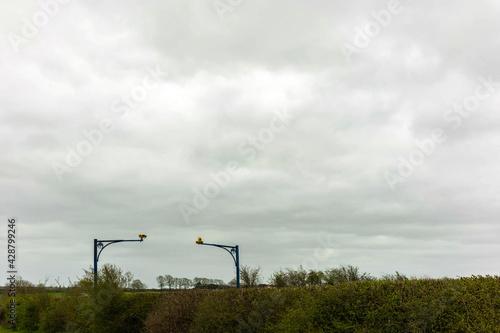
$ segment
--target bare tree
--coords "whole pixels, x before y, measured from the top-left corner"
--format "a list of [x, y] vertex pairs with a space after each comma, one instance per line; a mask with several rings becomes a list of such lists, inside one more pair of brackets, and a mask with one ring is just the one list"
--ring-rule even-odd
[[124, 284], [126, 289], [131, 288], [131, 284], [134, 278], [134, 275], [129, 271], [127, 271], [124, 275]]
[[167, 283], [165, 276], [161, 276], [161, 275], [157, 277], [156, 280], [161, 290], [163, 290], [164, 287]]
[[147, 288], [147, 285], [143, 283], [143, 282], [138, 279], [135, 279], [131, 284], [131, 288], [135, 290], [142, 290]]
[[287, 269], [287, 281], [289, 286], [297, 287], [301, 287], [306, 286], [307, 282], [307, 273], [302, 267], [301, 265], [297, 270], [291, 269]]
[[261, 267], [259, 266], [255, 268], [251, 268], [248, 266], [242, 266], [240, 269], [240, 277], [243, 283], [244, 288], [245, 287], [257, 287], [261, 280]]
[[225, 285], [224, 281], [219, 279], [215, 279], [214, 282], [214, 284], [221, 286]]
[[199, 287], [201, 286], [205, 286], [209, 284], [210, 284], [211, 279], [198, 277], [195, 277], [193, 280], [193, 284]]
[[306, 286], [308, 283], [308, 275], [306, 271], [300, 265], [297, 270], [289, 268], [285, 270], [280, 269], [279, 271], [274, 272], [270, 279], [270, 283], [277, 287], [297, 287]]
[[373, 280], [376, 279], [365, 272], [361, 273], [358, 267], [349, 265], [347, 266], [341, 266], [340, 268], [336, 268], [330, 269], [325, 271], [325, 280], [328, 284], [332, 285], [338, 283], [346, 282], [363, 281]]
[[286, 272], [281, 269], [277, 271], [274, 272], [268, 282], [276, 287], [280, 288], [289, 286], [288, 283], [288, 277], [287, 272]]
[[395, 274], [386, 274], [382, 276], [381, 280], [394, 281], [403, 281], [408, 280], [408, 278], [407, 276], [396, 271]]
[[324, 274], [322, 271], [318, 270], [319, 271], [314, 270], [310, 270], [307, 275], [307, 284], [310, 286], [317, 286], [322, 285], [324, 278]]
[[166, 285], [170, 288], [168, 289], [172, 289], [174, 286], [174, 278], [170, 275], [165, 275], [165, 277]]
[[228, 282], [228, 285], [234, 287], [236, 287], [237, 283], [236, 282], [236, 278], [234, 278]]
[[60, 277], [58, 276], [59, 277], [55, 278], [55, 281], [57, 285], [59, 291], [61, 291], [63, 287], [65, 286], [61, 285], [60, 281]]
[[183, 289], [187, 289], [187, 288], [192, 286], [192, 284], [193, 284], [191, 280], [187, 278], [179, 278], [179, 286], [183, 288]]
[[173, 280], [174, 289], [180, 289], [180, 279], [176, 277], [174, 277]]

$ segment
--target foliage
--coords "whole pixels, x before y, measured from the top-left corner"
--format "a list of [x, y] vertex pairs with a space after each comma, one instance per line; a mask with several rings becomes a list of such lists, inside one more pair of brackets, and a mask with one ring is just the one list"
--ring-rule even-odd
[[299, 287], [303, 287], [307, 285], [307, 273], [302, 267], [301, 265], [297, 270], [291, 269], [287, 269], [287, 277], [288, 281], [287, 282], [289, 286]]
[[338, 268], [329, 269], [325, 271], [324, 276], [326, 284], [333, 285], [339, 283], [347, 282], [368, 281], [375, 280], [375, 278], [371, 276], [367, 273], [361, 273], [358, 267], [353, 266], [350, 265], [346, 266], [342, 266]]
[[74, 322], [76, 319], [78, 306], [83, 299], [80, 289], [74, 286], [71, 286], [65, 290], [65, 296], [51, 296], [49, 299], [49, 305], [45, 308], [40, 317], [39, 331], [44, 332], [61, 332], [72, 331], [70, 323]]
[[274, 272], [271, 277], [269, 281], [270, 283], [276, 287], [280, 288], [289, 286], [287, 272], [286, 272], [281, 269], [279, 270]]
[[170, 275], [165, 275], [163, 276], [157, 276], [156, 280], [161, 290], [163, 287], [168, 286], [169, 289], [187, 289], [192, 287], [199, 288], [205, 288], [209, 285], [218, 285], [220, 286], [225, 284], [222, 280], [202, 278], [196, 277], [192, 280], [187, 278], [183, 278], [173, 277]]
[[271, 277], [269, 282], [273, 285], [279, 288], [284, 287], [294, 287], [315, 286], [319, 286], [323, 284], [327, 284], [332, 285], [345, 282], [366, 281], [375, 280], [375, 278], [366, 273], [361, 273], [358, 267], [350, 266], [343, 266], [326, 270], [324, 272], [320, 271], [311, 270], [308, 272], [300, 266], [297, 270], [291, 269], [281, 270], [275, 271]]
[[167, 286], [168, 284], [169, 289], [172, 289], [174, 286], [174, 278], [170, 275], [165, 275], [165, 279]]
[[[99, 270], [97, 276], [97, 284], [99, 288], [107, 289], [112, 290], [122, 290], [128, 287], [131, 282], [131, 279], [133, 279], [133, 275], [129, 272], [125, 273], [116, 265], [107, 263], [102, 266]], [[93, 293], [94, 287], [94, 272], [92, 266], [87, 269], [83, 269], [84, 273], [83, 277], [81, 277], [78, 283], [81, 288], [89, 295]]]
[[146, 318], [154, 308], [160, 295], [156, 293], [137, 293], [129, 294], [112, 292], [108, 294], [101, 289], [95, 298], [81, 294], [80, 288], [68, 288], [64, 296], [53, 296], [46, 292], [37, 294], [25, 295], [16, 298], [18, 319], [17, 328], [24, 331], [33, 332], [107, 332], [140, 332], [144, 327]]
[[167, 283], [167, 281], [165, 277], [166, 276], [158, 276], [156, 279], [157, 282], [160, 289], [162, 290]]
[[[49, 304], [50, 298], [45, 291], [46, 289], [44, 282], [36, 285], [19, 277], [16, 281], [16, 323], [15, 328], [25, 330], [34, 331], [38, 329], [40, 325], [40, 322], [43, 311]], [[9, 306], [7, 304], [10, 298], [5, 297], [5, 306]], [[4, 296], [6, 296], [7, 287], [6, 287]]]
[[392, 281], [403, 281], [408, 280], [408, 278], [407, 276], [396, 271], [394, 274], [384, 274], [381, 278], [381, 280]]
[[[182, 293], [170, 293], [168, 301], [159, 303], [146, 322], [146, 332], [361, 332], [439, 332], [443, 331], [462, 332], [495, 332], [500, 326], [500, 277], [475, 277], [455, 279], [420, 279], [389, 281], [374, 281], [365, 277], [365, 281], [345, 282], [315, 287], [258, 289], [254, 288], [237, 290], [211, 291], [194, 296], [190, 291]], [[169, 326], [163, 331], [160, 324], [169, 325], [182, 322], [184, 326]], [[361, 278], [363, 274], [353, 274], [348, 278]], [[159, 326], [152, 326], [153, 321]]]
[[[124, 288], [128, 285], [131, 274], [125, 273], [114, 265], [104, 265], [99, 272], [97, 287], [94, 291], [93, 278], [93, 269], [84, 270], [84, 275], [79, 282], [66, 289], [63, 296], [52, 296], [43, 288], [36, 289], [37, 292], [17, 297], [18, 327], [27, 331], [50, 332], [138, 332], [143, 328], [146, 317], [156, 302], [158, 295], [154, 294], [138, 294], [128, 295], [124, 293]], [[141, 282], [141, 287], [145, 286]]]
[[[345, 266], [324, 272], [286, 269], [274, 273], [274, 281], [286, 284], [309, 285], [305, 287], [271, 288], [253, 288], [218, 290], [188, 290], [159, 293], [124, 293], [121, 282], [124, 273], [112, 265], [103, 270], [96, 292], [89, 285], [93, 287], [93, 280], [87, 275], [77, 283], [59, 293], [49, 293], [43, 284], [36, 286], [26, 281], [22, 282], [21, 293], [16, 294], [18, 322], [16, 328], [29, 332], [160, 332], [383, 332], [498, 332], [500, 325], [500, 277], [480, 276], [452, 279], [409, 279], [398, 273], [383, 276], [381, 280], [375, 280], [355, 267]], [[4, 325], [8, 298], [3, 295], [0, 310]]]
[[173, 293], [162, 293], [156, 307], [151, 312], [148, 316], [145, 323], [145, 332], [152, 333], [173, 332], [189, 332], [189, 328], [191, 327], [201, 301], [207, 293], [207, 291], [195, 290], [190, 291], [181, 291]]
[[133, 286], [131, 286], [134, 279], [134, 275], [130, 272], [126, 272], [123, 276], [124, 284], [125, 288], [128, 289], [132, 287]]
[[81, 332], [116, 332], [114, 320], [123, 310], [123, 305], [121, 301], [130, 278], [131, 274], [124, 273], [120, 268], [113, 264], [105, 264], [99, 269], [96, 288], [94, 288], [94, 274], [91, 268], [84, 270], [84, 275], [78, 283], [79, 287], [87, 297], [80, 303], [77, 310], [78, 314], [75, 321], [72, 325], [78, 327]]
[[135, 279], [131, 284], [131, 288], [135, 290], [143, 290], [147, 288], [147, 285], [143, 283], [143, 282], [138, 279]]
[[259, 284], [262, 278], [261, 277], [261, 267], [252, 268], [244, 265], [240, 269], [240, 276], [243, 288], [244, 287], [257, 287]]
[[310, 270], [307, 274], [306, 282], [308, 286], [319, 286], [323, 284], [324, 278], [324, 274], [322, 271]]
[[120, 299], [119, 311], [112, 317], [112, 328], [105, 331], [107, 332], [140, 332], [143, 330], [147, 316], [149, 315], [156, 306], [160, 295], [159, 293], [133, 293], [131, 294], [123, 294]]

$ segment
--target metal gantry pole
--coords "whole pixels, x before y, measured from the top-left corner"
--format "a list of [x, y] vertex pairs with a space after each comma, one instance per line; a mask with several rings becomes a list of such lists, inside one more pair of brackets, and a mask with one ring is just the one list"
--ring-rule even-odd
[[146, 239], [147, 235], [143, 234], [139, 234], [140, 239], [130, 240], [102, 240], [94, 239], [94, 291], [95, 291], [97, 287], [98, 267], [98, 263], [101, 252], [109, 245], [121, 242], [142, 242], [145, 237]]
[[236, 250], [236, 274], [237, 284], [237, 288], [240, 289], [240, 277], [239, 260], [239, 246], [237, 245], [235, 246]]
[[218, 244], [214, 244], [204, 243], [201, 237], [198, 237], [197, 244], [202, 245], [214, 246], [217, 247], [222, 248], [228, 252], [232, 257], [233, 258], [236, 269], [236, 281], [237, 287], [239, 290], [240, 286], [240, 279], [239, 258], [239, 245], [231, 246]]
[[98, 240], [96, 239], [94, 239], [94, 290], [96, 290], [97, 284], [97, 248]]

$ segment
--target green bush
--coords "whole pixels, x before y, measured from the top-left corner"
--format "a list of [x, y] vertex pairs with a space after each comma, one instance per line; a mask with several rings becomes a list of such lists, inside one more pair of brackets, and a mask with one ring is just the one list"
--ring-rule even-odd
[[219, 291], [214, 291], [207, 293], [200, 305], [193, 323], [193, 332], [225, 332], [234, 331], [234, 329], [239, 327], [241, 322], [249, 316], [254, 309], [254, 303], [259, 301], [260, 297], [265, 292], [261, 289], [249, 288], [243, 289], [234, 289]]
[[133, 294], [124, 294], [122, 297], [122, 312], [113, 320], [114, 332], [139, 332], [144, 328], [146, 319], [148, 315], [155, 307], [161, 294], [157, 293], [137, 293]]
[[55, 296], [51, 298], [50, 305], [40, 314], [39, 332], [70, 332], [74, 331], [83, 332], [139, 332], [143, 329], [147, 315], [151, 312], [157, 301], [160, 295], [155, 293], [145, 293], [127, 294], [114, 290], [101, 290], [94, 296], [77, 295]]
[[161, 294], [159, 299], [155, 306], [148, 316], [145, 323], [145, 332], [153, 333], [182, 332], [189, 332], [191, 326], [198, 310], [199, 305], [205, 297], [211, 291], [201, 290], [188, 290], [190, 291], [167, 292]]
[[73, 299], [66, 296], [53, 296], [50, 300], [50, 305], [41, 313], [40, 318], [39, 330], [42, 332], [48, 332], [52, 333], [68, 331], [68, 323], [74, 321], [76, 316], [76, 311], [78, 304], [76, 299]]
[[16, 327], [22, 330], [33, 331], [37, 331], [39, 327], [41, 319], [41, 315], [46, 308], [50, 305], [50, 296], [47, 294], [42, 292], [38, 292], [34, 294], [22, 295], [16, 297], [16, 312], [17, 314]]

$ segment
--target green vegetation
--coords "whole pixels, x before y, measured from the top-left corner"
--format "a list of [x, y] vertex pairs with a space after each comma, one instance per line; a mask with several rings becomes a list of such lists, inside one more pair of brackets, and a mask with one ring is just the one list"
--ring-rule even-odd
[[8, 325], [7, 312], [9, 299], [5, 289], [0, 306], [0, 318], [2, 326], [25, 332], [139, 332], [143, 328], [146, 317], [158, 300], [160, 293], [125, 293], [124, 289], [128, 283], [127, 274], [114, 265], [106, 264], [100, 269], [98, 277], [98, 286], [94, 292], [92, 269], [84, 270], [84, 276], [76, 283], [65, 289], [64, 295], [60, 296], [56, 293], [48, 291], [43, 284], [36, 286], [22, 280], [17, 281], [16, 292], [16, 307], [17, 321], [15, 326]]
[[[25, 283], [21, 293], [16, 297], [18, 321], [16, 328], [28, 332], [144, 332], [148, 333], [175, 332], [444, 332], [500, 332], [500, 277], [476, 276], [453, 279], [410, 279], [399, 273], [384, 276], [378, 280], [352, 266], [345, 266], [328, 270], [324, 272], [286, 269], [275, 272], [271, 280], [284, 287], [252, 288], [217, 290], [183, 290], [167, 292], [124, 292], [122, 280], [123, 272], [115, 266], [109, 265], [101, 269], [98, 290], [94, 293], [91, 272], [65, 291], [63, 296], [47, 292], [42, 288]], [[8, 299], [3, 297], [0, 307], [1, 324], [6, 327], [6, 308]], [[248, 275], [250, 285], [255, 285], [258, 280], [258, 271]], [[286, 287], [291, 285], [299, 285], [302, 287]]]
[[469, 278], [451, 279], [426, 279], [418, 280], [342, 282], [331, 286], [288, 288], [252, 288], [248, 289], [162, 295], [157, 306], [146, 320], [146, 332], [328, 332], [500, 332], [500, 277], [474, 277]]

